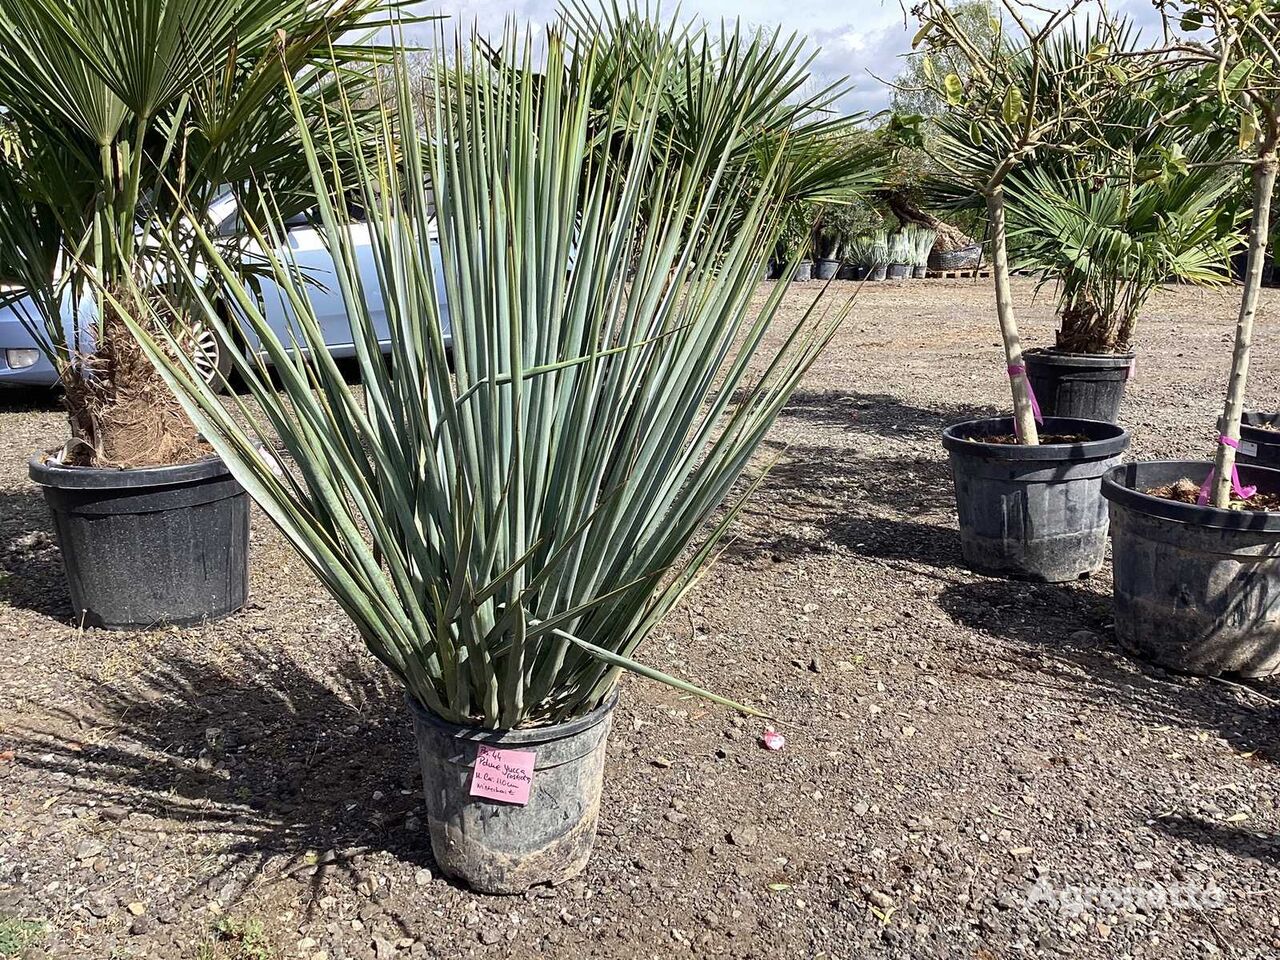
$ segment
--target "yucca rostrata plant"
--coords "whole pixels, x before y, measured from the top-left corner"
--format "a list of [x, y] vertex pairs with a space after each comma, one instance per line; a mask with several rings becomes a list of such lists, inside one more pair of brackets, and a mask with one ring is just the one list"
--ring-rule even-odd
[[[731, 135], [689, 155], [660, 134], [661, 85], [610, 88], [601, 117], [582, 93], [595, 83], [596, 51], [549, 28], [539, 69], [527, 43], [509, 35], [504, 48], [524, 54], [487, 61], [478, 41], [441, 72], [432, 115], [414, 117], [408, 79], [398, 70], [380, 138], [347, 131], [361, 146], [357, 178], [348, 183], [324, 133], [303, 140], [352, 325], [362, 392], [347, 384], [324, 347], [302, 280], [287, 261], [270, 264], [296, 313], [298, 350], [275, 335], [211, 242], [205, 252], [276, 365], [280, 388], [252, 361], [235, 361], [257, 404], [230, 412], [187, 362], [136, 326], [135, 331], [204, 434], [352, 618], [372, 652], [397, 675], [420, 704], [447, 721], [491, 729], [563, 722], [601, 705], [624, 668], [720, 699], [636, 662], [635, 650], [706, 568], [751, 484], [738, 485], [766, 431], [845, 311], [808, 309], [775, 350], [763, 343], [786, 286], [780, 284], [759, 311], [751, 303], [762, 264], [779, 237], [780, 168], [747, 172], [726, 162], [751, 131], [740, 122], [754, 90], [739, 82], [707, 107]], [[392, 343], [389, 364], [383, 361], [350, 244], [330, 198], [357, 193], [367, 213]], [[453, 346], [445, 344], [427, 237], [438, 232]], [[754, 200], [743, 211], [739, 179], [751, 175]], [[207, 303], [207, 321], [220, 329], [223, 321]], [[399, 135], [424, 125], [425, 137]]]

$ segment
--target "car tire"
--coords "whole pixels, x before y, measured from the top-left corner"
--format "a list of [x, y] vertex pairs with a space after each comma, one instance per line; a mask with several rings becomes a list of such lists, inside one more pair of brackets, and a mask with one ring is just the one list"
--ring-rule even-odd
[[191, 331], [184, 340], [184, 345], [200, 377], [204, 383], [220, 393], [226, 390], [228, 378], [232, 371], [232, 362], [229, 347], [215, 328], [206, 324], [201, 324]]

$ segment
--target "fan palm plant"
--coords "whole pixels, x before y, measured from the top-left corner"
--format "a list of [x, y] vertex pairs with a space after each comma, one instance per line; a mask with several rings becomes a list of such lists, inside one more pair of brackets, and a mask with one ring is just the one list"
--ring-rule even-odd
[[[623, 5], [613, 2], [596, 11], [579, 0], [569, 0], [561, 6], [560, 21], [566, 33], [598, 47], [599, 68], [590, 90], [604, 142], [615, 152], [626, 150], [627, 130], [608, 127], [605, 121], [615, 85], [632, 89], [637, 96], [654, 95], [661, 105], [655, 121], [672, 149], [691, 156], [704, 149], [722, 150], [733, 143], [725, 158], [729, 166], [761, 172], [778, 165], [784, 169], [772, 181], [792, 202], [848, 201], [880, 185], [887, 166], [887, 149], [863, 129], [865, 113], [845, 114], [837, 109], [839, 100], [852, 89], [847, 79], [816, 87], [808, 70], [817, 54], [799, 33], [744, 31], [737, 21], [721, 24], [718, 30], [696, 21], [679, 27], [674, 19], [667, 25], [656, 23], [634, 3]], [[724, 110], [725, 101], [736, 105], [733, 111]], [[740, 128], [752, 131], [748, 137], [739, 136]]]
[[1021, 268], [1044, 273], [1044, 282], [1057, 282], [1060, 325], [1056, 345], [1061, 350], [1079, 353], [1118, 353], [1130, 350], [1139, 314], [1158, 285], [1170, 281], [1212, 285], [1229, 280], [1229, 257], [1238, 235], [1233, 203], [1236, 180], [1208, 161], [1184, 173], [1140, 181], [1115, 177], [1081, 178], [1052, 167], [1031, 170], [1010, 182], [1010, 196], [1016, 197], [1009, 216], [1013, 257]]
[[[6, 154], [17, 160], [0, 164], [0, 242], [5, 279], [31, 310], [30, 329], [58, 371], [66, 392], [72, 437], [63, 461], [128, 466], [175, 462], [200, 456], [194, 432], [145, 361], [135, 352], [118, 312], [137, 319], [148, 312], [125, 293], [145, 273], [142, 298], [167, 276], [156, 234], [179, 229], [177, 198], [186, 217], [201, 218], [219, 190], [242, 189], [256, 177], [277, 177], [281, 203], [299, 202], [292, 188], [305, 182], [282, 76], [293, 75], [301, 98], [320, 104], [332, 90], [332, 75], [316, 67], [320, 59], [346, 67], [369, 57], [373, 47], [343, 47], [337, 40], [355, 29], [376, 29], [389, 0], [224, 0], [0, 0], [0, 105], [6, 125]], [[97, 286], [112, 292], [111, 309], [96, 310]], [[170, 295], [176, 313], [165, 322], [181, 323], [186, 309]]]
[[[165, 337], [130, 324], [198, 426], [353, 619], [369, 647], [426, 709], [450, 722], [492, 728], [547, 724], [586, 714], [602, 703], [625, 668], [719, 699], [638, 663], [634, 651], [702, 573], [752, 484], [738, 485], [766, 431], [845, 311], [820, 316], [812, 305], [775, 351], [762, 346], [786, 286], [780, 284], [758, 312], [752, 303], [759, 271], [781, 230], [784, 165], [748, 172], [731, 161], [756, 132], [744, 122], [743, 99], [766, 91], [764, 70], [706, 92], [707, 111], [723, 119], [725, 138], [690, 151], [676, 150], [672, 133], [661, 126], [664, 56], [650, 85], [610, 84], [607, 99], [582, 97], [580, 90], [599, 90], [600, 52], [592, 40], [551, 28], [545, 36], [543, 69], [534, 69], [530, 42], [507, 36], [509, 56], [484, 64], [474, 41], [442, 75], [432, 115], [415, 117], [409, 82], [401, 70], [384, 129], [375, 140], [346, 123], [362, 148], [357, 177], [343, 178], [336, 144], [303, 128], [302, 139], [354, 334], [363, 398], [346, 383], [326, 351], [295, 269], [275, 256], [270, 265], [298, 315], [299, 352], [273, 334], [250, 296], [239, 293], [239, 307], [275, 362], [284, 396], [253, 362], [236, 362], [260, 409], [232, 415]], [[374, 324], [332, 198], [352, 189], [366, 206], [392, 344], [390, 368], [376, 349]], [[436, 282], [422, 237], [437, 228], [453, 334], [451, 355], [442, 339]], [[622, 154], [598, 151], [593, 133], [602, 105], [608, 129], [627, 129], [631, 147]], [[206, 237], [205, 253], [234, 293], [235, 272]], [[204, 297], [203, 319], [220, 330], [224, 320]], [[426, 124], [425, 145], [394, 133]], [[758, 186], [749, 204], [735, 202], [748, 177]], [[286, 469], [279, 476], [258, 452], [262, 443]]]

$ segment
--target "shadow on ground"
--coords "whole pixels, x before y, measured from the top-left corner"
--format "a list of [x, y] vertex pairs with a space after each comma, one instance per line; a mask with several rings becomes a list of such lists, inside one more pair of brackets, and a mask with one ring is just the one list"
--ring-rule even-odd
[[412, 732], [399, 688], [366, 660], [353, 655], [320, 674], [292, 660], [272, 659], [250, 652], [234, 670], [165, 656], [126, 682], [99, 685], [82, 714], [51, 710], [37, 726], [10, 728], [8, 739], [21, 765], [69, 785], [67, 799], [120, 808], [131, 816], [125, 825], [131, 836], [159, 831], [195, 837], [227, 858], [223, 871], [207, 885], [216, 890], [231, 873], [293, 878], [319, 887], [327, 871], [344, 871], [352, 884], [359, 881], [351, 861], [362, 853], [385, 851], [405, 861], [434, 868], [422, 811], [421, 785]]
[[812, 391], [800, 390], [793, 394], [780, 416], [783, 421], [790, 419], [803, 420], [818, 426], [833, 427], [848, 431], [875, 434], [880, 436], [918, 439], [939, 438], [943, 429], [950, 424], [966, 420], [1000, 415], [994, 408], [951, 405], [920, 407], [902, 403], [898, 398], [885, 394], [863, 393], [844, 391]]
[[939, 597], [939, 604], [954, 620], [978, 630], [1014, 641], [1019, 665], [1045, 678], [1071, 684], [1075, 695], [1124, 708], [1141, 723], [1152, 725], [1176, 724], [1197, 729], [1216, 728], [1235, 750], [1280, 763], [1280, 691], [1274, 681], [1217, 680], [1180, 675], [1126, 655], [1114, 641], [1110, 596], [1079, 584], [1036, 584], [996, 580], [949, 583]]
[[36, 412], [62, 409], [62, 394], [60, 388], [18, 387], [2, 387], [0, 391], [0, 412]]
[[61, 559], [44, 499], [40, 491], [33, 486], [26, 490], [0, 489], [0, 602], [39, 613], [66, 622], [72, 616], [61, 564]]
[[[1245, 763], [1280, 764], [1280, 685], [1273, 681], [1244, 681], [1189, 677], [1128, 656], [1115, 642], [1109, 596], [1083, 584], [1038, 584], [985, 580], [974, 582], [953, 582], [945, 587], [937, 602], [953, 619], [977, 631], [1005, 638], [1013, 643], [992, 651], [1011, 670], [1006, 679], [1032, 683], [1047, 696], [1072, 704], [1091, 700], [1111, 710], [1124, 710], [1138, 723], [1152, 727], [1175, 725], [1195, 731], [1216, 730]], [[1171, 815], [1165, 810], [1139, 811], [1138, 816], [1160, 832], [1214, 846], [1234, 855], [1264, 857], [1280, 863], [1280, 838], [1249, 831], [1247, 825], [1217, 822], [1190, 815]]]

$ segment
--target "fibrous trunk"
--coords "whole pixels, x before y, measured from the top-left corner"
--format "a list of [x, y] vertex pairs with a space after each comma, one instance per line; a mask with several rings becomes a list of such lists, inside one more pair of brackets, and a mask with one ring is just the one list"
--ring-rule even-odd
[[151, 311], [127, 290], [117, 290], [102, 298], [102, 318], [93, 354], [75, 357], [64, 377], [65, 399], [72, 436], [63, 461], [73, 465], [123, 468], [191, 463], [208, 454], [193, 425], [121, 320], [118, 309], [139, 307], [134, 316], [147, 316]]

